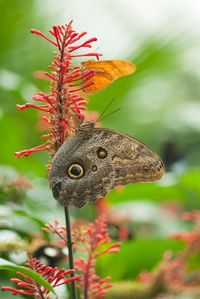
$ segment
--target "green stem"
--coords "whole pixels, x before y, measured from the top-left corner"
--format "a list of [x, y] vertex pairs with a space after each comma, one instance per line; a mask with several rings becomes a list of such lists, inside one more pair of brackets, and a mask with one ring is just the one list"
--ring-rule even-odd
[[40, 285], [36, 282], [37, 287], [40, 295], [41, 297], [41, 299], [45, 299], [45, 297], [43, 295]]
[[84, 299], [88, 299], [88, 279], [90, 266], [91, 260], [91, 252], [90, 252], [87, 265], [87, 270], [85, 276], [84, 291]]
[[[68, 253], [69, 263], [69, 267], [70, 269], [74, 269], [73, 252], [72, 242], [71, 235], [70, 217], [68, 207], [65, 207], [65, 215], [66, 225], [67, 239]], [[71, 297], [72, 299], [76, 299], [77, 298], [76, 293], [75, 281], [72, 281], [71, 284]], [[73, 277], [76, 275], [73, 273], [71, 273], [70, 276]]]

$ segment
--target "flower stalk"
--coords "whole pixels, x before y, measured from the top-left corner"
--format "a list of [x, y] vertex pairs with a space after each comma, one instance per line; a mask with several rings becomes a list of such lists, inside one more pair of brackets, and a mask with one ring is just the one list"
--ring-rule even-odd
[[[73, 247], [71, 235], [71, 229], [70, 218], [69, 211], [68, 207], [65, 207], [65, 215], [66, 225], [67, 239], [68, 255], [69, 263], [69, 267], [70, 269], [74, 269], [73, 251]], [[71, 284], [71, 291], [72, 299], [76, 299], [77, 298], [76, 294], [76, 290], [75, 281], [72, 281]], [[72, 279], [74, 276], [74, 272], [73, 272], [70, 275]]]

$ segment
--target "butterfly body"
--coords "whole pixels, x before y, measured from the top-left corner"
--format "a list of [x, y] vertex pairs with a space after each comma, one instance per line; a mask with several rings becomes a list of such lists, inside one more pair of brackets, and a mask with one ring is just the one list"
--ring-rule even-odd
[[67, 139], [57, 152], [53, 160], [50, 176], [50, 185], [52, 189], [54, 197], [64, 206], [73, 206], [80, 208], [89, 202], [94, 202], [100, 198], [105, 196], [113, 187], [120, 185], [132, 184], [140, 182], [152, 182], [161, 178], [164, 173], [164, 165], [162, 161], [156, 153], [146, 145], [130, 136], [108, 129], [94, 127], [94, 122], [87, 122], [78, 129], [75, 134]]

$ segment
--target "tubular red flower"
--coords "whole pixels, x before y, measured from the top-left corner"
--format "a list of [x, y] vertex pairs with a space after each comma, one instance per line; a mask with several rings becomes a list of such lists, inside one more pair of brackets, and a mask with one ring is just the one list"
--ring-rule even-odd
[[33, 28], [30, 32], [34, 34], [36, 34], [44, 38], [48, 41], [56, 46], [57, 46], [57, 44], [53, 42], [53, 41], [48, 38], [43, 34], [39, 31], [34, 29]]
[[[42, 145], [27, 150], [23, 150], [15, 153], [15, 156], [21, 157], [22, 155], [27, 156], [33, 152], [44, 150], [49, 151], [52, 159], [58, 149], [63, 143], [67, 137], [69, 137], [74, 130], [72, 122], [75, 115], [81, 119], [85, 116], [83, 112], [87, 109], [83, 106], [87, 102], [85, 98], [79, 94], [82, 90], [93, 83], [93, 82], [86, 83], [95, 74], [91, 70], [83, 74], [81, 72], [80, 66], [72, 67], [72, 58], [77, 57], [83, 57], [93, 56], [98, 59], [103, 54], [97, 53], [75, 54], [73, 53], [81, 48], [91, 48], [91, 44], [97, 40], [96, 38], [91, 38], [79, 44], [75, 44], [88, 33], [86, 32], [78, 33], [73, 30], [70, 22], [68, 25], [54, 26], [53, 30], [49, 30], [52, 36], [52, 40], [38, 30], [32, 29], [31, 33], [39, 35], [54, 45], [57, 49], [52, 64], [49, 68], [51, 72], [45, 72], [39, 77], [41, 78], [50, 80], [51, 84], [50, 90], [50, 94], [47, 94], [40, 92], [32, 98], [37, 102], [42, 102], [46, 105], [37, 105], [30, 103], [23, 105], [17, 105], [17, 107], [21, 112], [25, 109], [32, 108], [40, 110], [49, 114], [42, 117], [49, 125], [49, 134], [46, 134], [40, 138], [49, 138], [48, 142]], [[47, 169], [51, 169], [49, 165]]]
[[24, 105], [16, 105], [16, 106], [20, 111], [21, 113], [24, 109], [29, 108], [34, 108], [42, 111], [49, 112], [51, 111], [49, 110], [48, 106], [44, 105], [36, 105], [29, 103], [28, 103]]
[[48, 140], [47, 142], [37, 147], [29, 149], [24, 150], [19, 152], [15, 152], [15, 154], [13, 154], [19, 158], [21, 158], [22, 154], [23, 155], [26, 157], [28, 156], [33, 152], [48, 150], [50, 149], [48, 147], [44, 147], [50, 144], [50, 143]]

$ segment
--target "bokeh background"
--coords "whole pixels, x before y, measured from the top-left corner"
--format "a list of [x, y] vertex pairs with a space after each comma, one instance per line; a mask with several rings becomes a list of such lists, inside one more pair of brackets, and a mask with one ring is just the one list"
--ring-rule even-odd
[[[163, 179], [157, 183], [130, 185], [121, 190], [113, 190], [108, 197], [108, 202], [112, 205], [113, 213], [129, 230], [129, 240], [124, 240], [120, 255], [106, 257], [98, 264], [98, 272], [103, 276], [110, 275], [114, 281], [119, 280], [133, 279], [144, 269], [152, 269], [161, 259], [164, 251], [168, 249], [179, 250], [183, 244], [167, 237], [171, 233], [183, 229], [187, 226], [181, 219], [181, 212], [200, 208], [200, 91], [199, 87], [200, 79], [200, 5], [199, 1], [181, 0], [143, 0], [139, 1], [127, 0], [71, 0], [67, 1], [43, 0], [0, 0], [0, 25], [1, 31], [0, 44], [0, 159], [1, 163], [0, 170], [0, 250], [3, 256], [19, 264], [24, 262], [26, 258], [25, 252], [4, 252], [4, 243], [16, 240], [30, 242], [33, 234], [41, 232], [41, 228], [44, 224], [57, 218], [64, 223], [63, 211], [54, 200], [48, 187], [48, 174], [45, 166], [49, 160], [46, 152], [34, 153], [27, 158], [17, 159], [14, 155], [15, 151], [33, 147], [40, 143], [41, 125], [39, 112], [29, 109], [20, 114], [15, 105], [32, 102], [32, 98], [39, 90], [48, 92], [48, 83], [34, 78], [34, 72], [38, 70], [46, 71], [51, 62], [54, 50], [51, 44], [39, 37], [29, 33], [34, 28], [46, 33], [55, 24], [68, 23], [72, 18], [74, 29], [79, 32], [88, 31], [88, 37], [98, 37], [93, 50], [103, 53], [103, 59], [124, 59], [133, 62], [137, 68], [136, 74], [117, 80], [99, 94], [89, 97], [88, 110], [101, 112], [110, 101], [115, 98], [110, 111], [120, 108], [117, 112], [104, 119], [102, 125], [128, 134], [139, 139], [154, 149], [165, 161], [167, 172]], [[89, 205], [80, 210], [72, 210], [73, 220], [80, 218], [92, 221], [96, 215], [96, 209]], [[111, 233], [115, 239], [119, 237], [118, 228], [111, 225]], [[9, 273], [5, 272], [1, 275], [3, 285], [8, 284]], [[192, 265], [197, 270], [200, 264], [197, 258]], [[21, 178], [24, 188], [17, 187]], [[9, 298], [10, 294], [3, 294], [1, 298]], [[26, 181], [21, 177], [26, 178], [33, 187]]]

